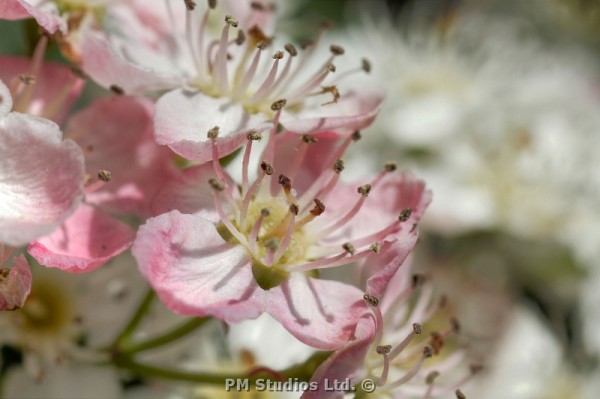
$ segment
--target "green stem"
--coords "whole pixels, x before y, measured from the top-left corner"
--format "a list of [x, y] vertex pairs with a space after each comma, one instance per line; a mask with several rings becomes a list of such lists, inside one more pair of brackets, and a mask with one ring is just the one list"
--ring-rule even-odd
[[156, 295], [152, 288], [150, 288], [134, 314], [128, 323], [122, 331], [117, 337], [114, 341], [112, 347], [119, 347], [123, 345], [130, 337], [132, 335], [143, 319], [145, 315], [149, 310]]
[[203, 318], [195, 318], [185, 322], [164, 334], [155, 337], [139, 343], [135, 343], [122, 349], [123, 354], [129, 355], [165, 345], [182, 337], [190, 333], [212, 319], [209, 317], [205, 317]]

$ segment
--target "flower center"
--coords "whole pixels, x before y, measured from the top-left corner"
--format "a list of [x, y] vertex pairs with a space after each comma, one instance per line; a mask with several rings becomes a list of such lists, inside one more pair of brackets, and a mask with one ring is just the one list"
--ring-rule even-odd
[[74, 316], [73, 308], [70, 304], [69, 299], [58, 284], [50, 279], [44, 279], [43, 283], [36, 284], [35, 281], [30, 294], [23, 308], [19, 311], [20, 324], [24, 334], [36, 336], [50, 334], [59, 334], [70, 326]]

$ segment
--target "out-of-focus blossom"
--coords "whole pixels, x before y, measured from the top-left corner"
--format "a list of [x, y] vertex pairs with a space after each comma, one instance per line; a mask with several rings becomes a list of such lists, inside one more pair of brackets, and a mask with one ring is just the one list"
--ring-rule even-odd
[[12, 251], [0, 244], [0, 311], [11, 311], [21, 308], [30, 292], [31, 286], [31, 272], [27, 261], [23, 255], [19, 255], [13, 258], [13, 265], [11, 269], [4, 268]]
[[[225, 156], [244, 144], [246, 134], [251, 130], [263, 131], [280, 123], [293, 132], [308, 133], [318, 130], [335, 130], [346, 134], [369, 125], [377, 113], [382, 97], [380, 92], [371, 89], [358, 92], [345, 92], [329, 75], [336, 71], [334, 60], [345, 52], [340, 46], [331, 46], [331, 54], [320, 63], [312, 60], [316, 42], [299, 51], [293, 44], [286, 44], [282, 50], [267, 56], [266, 51], [272, 40], [263, 30], [269, 29], [272, 12], [268, 6], [259, 2], [238, 2], [231, 9], [233, 16], [227, 15], [220, 34], [214, 36], [211, 27], [220, 11], [215, 2], [210, 1], [208, 7], [197, 6], [194, 2], [167, 1], [152, 3], [128, 3], [113, 10], [117, 26], [129, 28], [109, 37], [90, 33], [85, 40], [83, 50], [83, 68], [98, 84], [131, 93], [170, 89], [158, 100], [155, 118], [156, 140], [187, 159], [199, 162], [209, 161], [212, 157], [212, 143], [202, 134], [217, 124], [222, 130], [216, 142], [220, 155]], [[238, 30], [234, 38], [232, 30]]]
[[[240, 191], [220, 167], [215, 139], [218, 129], [211, 129], [208, 134], [213, 138], [213, 163], [188, 169], [157, 196], [156, 205], [161, 212], [170, 211], [150, 220], [140, 228], [132, 250], [141, 270], [165, 303], [173, 310], [190, 315], [213, 315], [231, 323], [255, 317], [264, 312], [271, 314], [301, 341], [322, 349], [336, 348], [347, 339], [348, 330], [365, 310], [360, 291], [350, 285], [311, 277], [319, 269], [346, 265], [396, 245], [404, 258], [412, 251], [417, 236], [415, 226], [431, 198], [423, 183], [408, 174], [394, 174], [395, 165], [390, 164], [368, 183], [348, 185], [337, 182], [345, 164], [340, 159], [357, 134], [341, 139], [325, 131], [313, 136], [284, 132], [270, 136], [254, 183], [248, 180], [249, 160], [253, 142], [263, 137], [259, 132], [249, 133], [244, 159]], [[379, 285], [384, 286], [387, 269], [400, 265], [396, 264], [378, 271]], [[209, 183], [213, 189], [213, 196], [205, 194]]]

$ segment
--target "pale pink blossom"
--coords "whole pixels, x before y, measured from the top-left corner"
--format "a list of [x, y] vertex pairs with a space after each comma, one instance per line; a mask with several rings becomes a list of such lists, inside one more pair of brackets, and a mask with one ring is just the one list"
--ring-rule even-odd
[[11, 269], [5, 269], [4, 266], [12, 252], [0, 244], [0, 311], [11, 311], [21, 308], [24, 304], [30, 292], [32, 276], [28, 263], [24, 256], [20, 255], [13, 257], [12, 261], [13, 265]]
[[[360, 92], [347, 92], [337, 86], [344, 77], [370, 68], [367, 60], [363, 61], [363, 66], [338, 72], [341, 76], [336, 79], [331, 76], [337, 70], [333, 62], [345, 52], [340, 46], [331, 46], [331, 55], [320, 61], [314, 60], [316, 43], [303, 49], [287, 44], [279, 50], [267, 51], [271, 39], [268, 35], [272, 22], [272, 11], [263, 3], [246, 1], [226, 2], [222, 8], [210, 2], [209, 6], [179, 1], [164, 1], [151, 4], [135, 2], [114, 6], [111, 13], [119, 26], [128, 26], [122, 32], [110, 35], [96, 32], [87, 35], [83, 44], [83, 68], [94, 80], [104, 87], [117, 87], [128, 93], [170, 90], [158, 100], [155, 118], [156, 140], [185, 158], [198, 162], [206, 162], [212, 158], [211, 142], [201, 133], [216, 125], [220, 126], [221, 133], [216, 142], [220, 155], [225, 156], [244, 144], [246, 134], [251, 130], [263, 131], [281, 123], [287, 130], [299, 133], [336, 129], [340, 135], [369, 126], [378, 111], [382, 96], [378, 90], [366, 89]], [[215, 36], [210, 28], [214, 23], [222, 26], [221, 32]], [[224, 17], [223, 10], [233, 13]]]
[[[327, 131], [312, 136], [272, 132], [254, 182], [249, 179], [249, 161], [253, 143], [261, 138], [260, 132], [250, 132], [244, 157], [241, 185], [239, 189], [220, 167], [218, 148], [214, 140], [218, 129], [210, 129], [214, 162], [188, 169], [160, 192], [155, 201], [155, 211], [164, 213], [150, 220], [140, 228], [132, 250], [141, 270], [165, 303], [175, 311], [191, 315], [212, 315], [231, 323], [255, 317], [264, 312], [271, 314], [302, 342], [323, 349], [334, 349], [347, 341], [358, 319], [366, 311], [361, 291], [351, 285], [317, 278], [319, 269], [347, 265], [392, 246], [406, 258], [415, 243], [417, 235], [414, 227], [429, 201], [429, 193], [422, 182], [407, 174], [396, 173], [392, 164], [368, 183], [349, 186], [338, 181], [343, 168], [342, 155], [358, 134], [342, 139]], [[384, 265], [372, 275], [389, 274], [388, 268], [398, 268], [398, 264]], [[213, 192], [208, 195], [209, 183]]]
[[50, 33], [55, 33], [56, 31], [67, 32], [67, 21], [59, 15], [59, 10], [56, 2], [45, 0], [3, 0], [0, 4], [0, 19], [15, 20], [34, 18], [38, 24]]

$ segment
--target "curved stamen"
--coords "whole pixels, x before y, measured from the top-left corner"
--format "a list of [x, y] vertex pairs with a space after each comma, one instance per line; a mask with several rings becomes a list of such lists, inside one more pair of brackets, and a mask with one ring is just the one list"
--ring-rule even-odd
[[390, 389], [397, 387], [404, 384], [412, 379], [419, 371], [424, 363], [425, 359], [432, 357], [432, 350], [430, 346], [425, 346], [422, 356], [419, 359], [409, 371], [407, 371], [405, 375], [393, 382], [386, 386]]
[[249, 102], [253, 103], [261, 100], [265, 98], [269, 92], [274, 82], [277, 75], [278, 68], [280, 60], [283, 58], [283, 52], [277, 51], [273, 57], [275, 60], [267, 77], [259, 88], [255, 93], [250, 99]]

